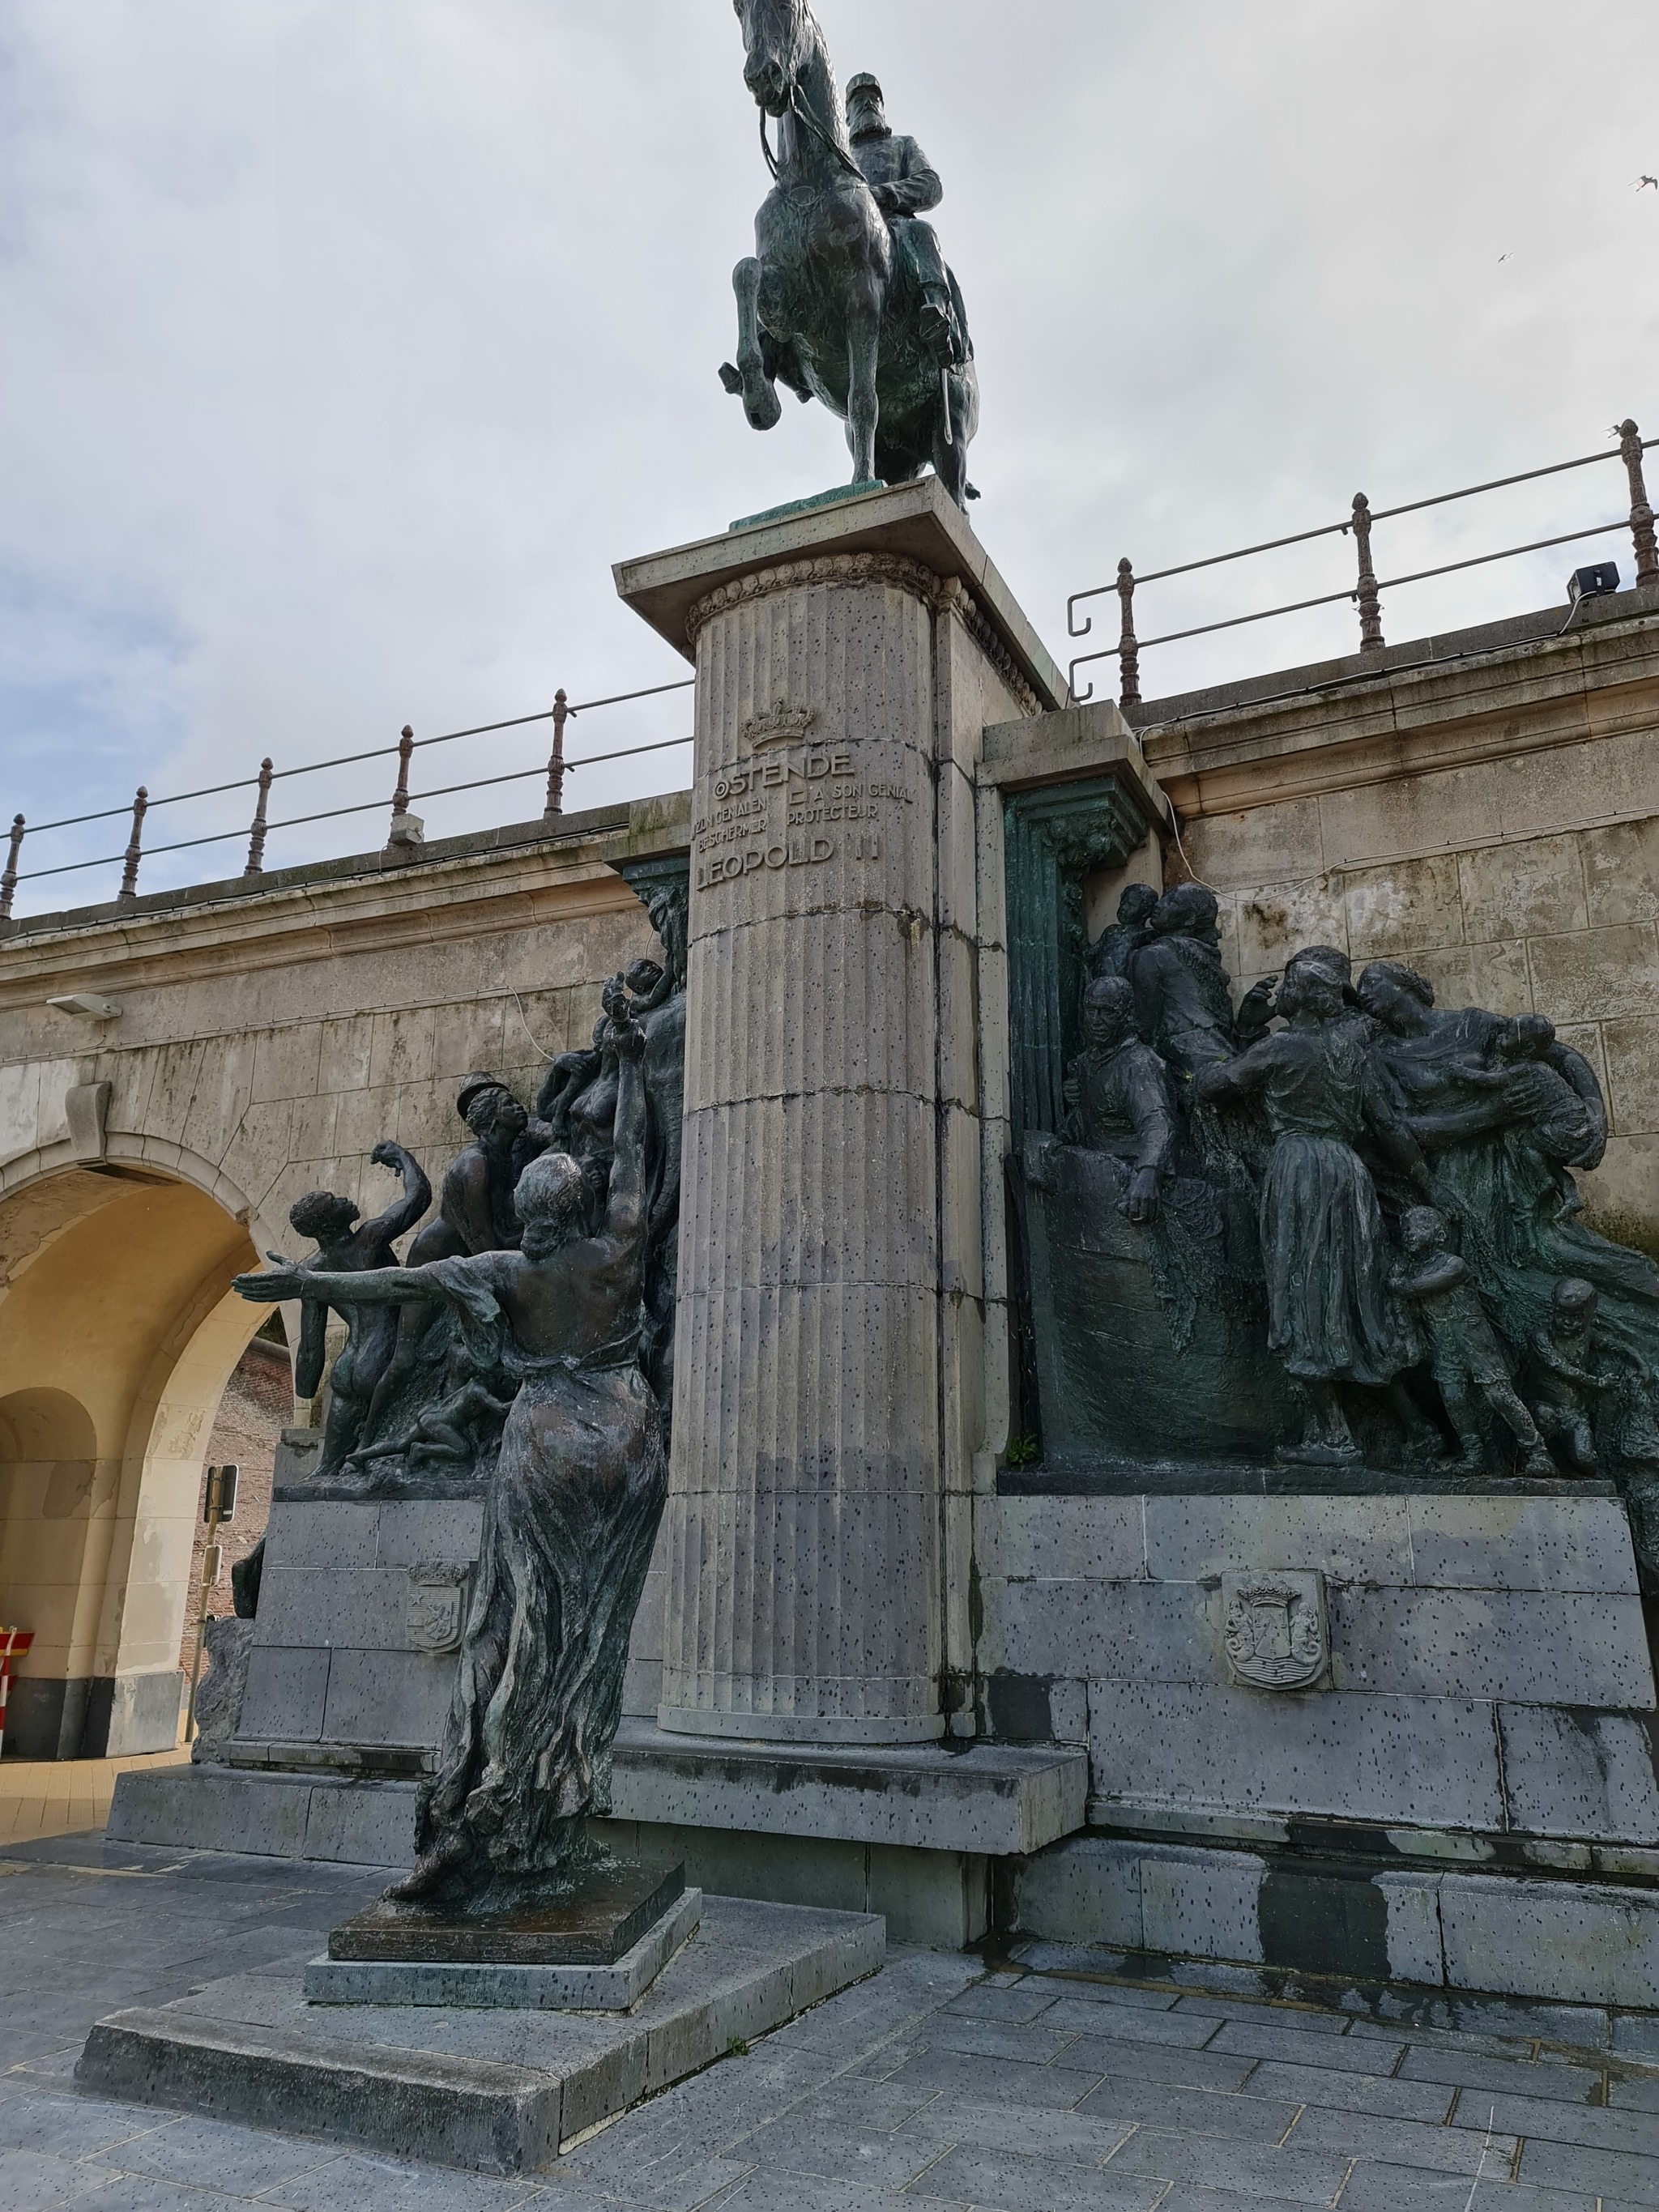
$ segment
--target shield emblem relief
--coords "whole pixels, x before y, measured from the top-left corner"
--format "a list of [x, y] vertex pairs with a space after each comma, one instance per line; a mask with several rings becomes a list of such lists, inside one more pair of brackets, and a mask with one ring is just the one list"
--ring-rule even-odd
[[1330, 1653], [1324, 1578], [1319, 1572], [1285, 1571], [1224, 1576], [1224, 1643], [1231, 1680], [1242, 1686], [1282, 1691], [1304, 1690], [1316, 1686], [1328, 1670]]
[[406, 1619], [409, 1644], [415, 1650], [433, 1656], [459, 1650], [461, 1643], [468, 1568], [443, 1565], [411, 1567]]

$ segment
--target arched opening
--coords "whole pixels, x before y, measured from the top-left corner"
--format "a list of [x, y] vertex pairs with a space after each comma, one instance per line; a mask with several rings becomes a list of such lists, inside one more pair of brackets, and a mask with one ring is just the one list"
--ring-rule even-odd
[[0, 1621], [34, 1631], [34, 1642], [12, 1686], [5, 1748], [8, 1757], [121, 1756], [170, 1748], [177, 1739], [181, 1680], [179, 1664], [204, 1459], [222, 1392], [263, 1315], [230, 1291], [233, 1274], [257, 1263], [246, 1226], [192, 1184], [154, 1175], [77, 1170], [16, 1193], [0, 1203]]

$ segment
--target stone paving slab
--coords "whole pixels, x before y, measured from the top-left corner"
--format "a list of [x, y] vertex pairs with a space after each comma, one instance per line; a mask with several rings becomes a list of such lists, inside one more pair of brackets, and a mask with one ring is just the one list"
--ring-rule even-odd
[[[1336, 2199], [1336, 2212], [1653, 2212], [1659, 2204], [1659, 2067], [1530, 2038], [1382, 2022], [1253, 1998], [984, 1967], [975, 1956], [896, 1951], [880, 1972], [635, 2107], [534, 2174], [490, 2179], [280, 2129], [260, 2129], [87, 2094], [70, 2077], [81, 2045], [116, 1992], [143, 1987], [150, 2010], [189, 2002], [209, 2026], [251, 2009], [282, 2032], [298, 2005], [293, 1979], [326, 1929], [379, 1887], [372, 1873], [83, 1844], [0, 1857], [23, 1870], [0, 1881], [0, 1980], [21, 2030], [0, 2030], [0, 2212], [1304, 2212]], [[519, 2061], [496, 2021], [453, 2019], [435, 2061], [495, 2074]], [[1166, 2022], [1197, 2042], [1147, 2042], [1132, 2023]]]

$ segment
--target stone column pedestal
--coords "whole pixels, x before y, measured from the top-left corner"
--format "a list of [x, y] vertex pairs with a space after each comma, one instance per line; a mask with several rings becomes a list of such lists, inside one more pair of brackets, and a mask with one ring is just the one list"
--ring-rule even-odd
[[684, 1176], [661, 1726], [679, 1732], [819, 1743], [908, 1743], [938, 1737], [945, 1728], [946, 1494], [963, 1451], [960, 1308], [979, 1291], [981, 1171], [975, 1067], [973, 771], [984, 726], [1054, 702], [1058, 677], [957, 512], [933, 481], [769, 520], [618, 570], [619, 589], [698, 667]]

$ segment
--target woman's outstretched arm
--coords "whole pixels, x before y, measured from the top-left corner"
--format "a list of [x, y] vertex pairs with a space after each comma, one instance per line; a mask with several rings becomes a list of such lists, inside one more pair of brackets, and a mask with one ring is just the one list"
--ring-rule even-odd
[[295, 1299], [337, 1305], [404, 1305], [437, 1302], [445, 1295], [426, 1267], [379, 1269], [357, 1273], [315, 1271], [298, 1266], [240, 1275], [232, 1285], [241, 1297], [256, 1303], [277, 1303]]

